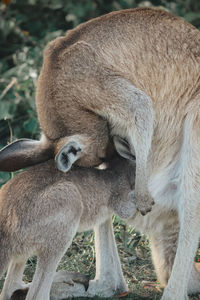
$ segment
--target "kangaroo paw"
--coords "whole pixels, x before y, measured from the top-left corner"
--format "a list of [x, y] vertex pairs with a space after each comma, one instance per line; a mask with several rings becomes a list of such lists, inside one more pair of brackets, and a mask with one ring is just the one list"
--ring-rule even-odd
[[133, 192], [130, 192], [129, 196], [130, 198], [132, 197], [136, 207], [139, 212], [143, 215], [145, 215], [152, 210], [152, 206], [154, 205], [154, 201], [152, 197], [149, 195], [144, 196], [140, 196]]

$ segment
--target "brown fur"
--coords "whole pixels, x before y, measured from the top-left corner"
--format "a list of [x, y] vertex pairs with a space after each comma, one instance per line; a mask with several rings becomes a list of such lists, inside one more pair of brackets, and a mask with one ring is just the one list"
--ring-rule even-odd
[[[100, 228], [109, 228], [107, 241], [102, 240], [102, 246], [108, 254], [110, 267], [110, 282], [104, 283], [104, 272], [102, 272], [94, 291], [90, 288], [88, 292], [96, 294], [123, 292], [126, 288], [121, 269], [114, 240], [110, 219], [113, 211], [118, 212], [121, 217], [132, 217], [132, 203], [127, 201], [128, 194], [134, 183], [134, 164], [129, 165], [125, 160], [118, 157], [112, 161], [109, 169], [105, 170], [90, 169], [75, 167], [69, 173], [64, 174], [56, 170], [52, 161], [33, 167], [26, 171], [17, 175], [3, 186], [0, 192], [0, 275], [1, 277], [9, 262], [9, 269], [0, 300], [7, 300], [15, 290], [22, 286], [22, 276], [24, 264], [29, 256], [35, 253], [38, 257], [38, 266], [26, 299], [48, 300], [52, 281], [58, 263], [65, 251], [70, 245], [77, 230], [82, 231], [89, 230], [95, 227], [98, 235], [102, 235]], [[105, 257], [98, 258], [102, 255], [97, 246], [97, 259], [98, 268], [101, 269]], [[112, 262], [113, 255], [118, 258]], [[100, 244], [101, 238], [96, 237]], [[109, 238], [111, 245], [107, 245]], [[103, 265], [106, 268], [107, 261]], [[114, 268], [116, 274], [112, 274]], [[101, 290], [103, 285], [105, 289]]]
[[[84, 125], [80, 125], [77, 116], [93, 113], [106, 119], [111, 127], [113, 133], [125, 138], [129, 141], [133, 154], [135, 148], [137, 162], [136, 173], [136, 189], [135, 193], [136, 203], [140, 211], [146, 212], [151, 205], [152, 196], [155, 202], [168, 209], [177, 211], [180, 228], [177, 250], [171, 275], [163, 296], [162, 300], [174, 300], [187, 299], [187, 287], [193, 260], [198, 245], [200, 221], [198, 211], [200, 200], [200, 182], [199, 178], [200, 170], [199, 159], [200, 139], [199, 134], [200, 118], [200, 34], [198, 30], [183, 20], [166, 12], [153, 9], [137, 9], [112, 13], [90, 21], [77, 27], [64, 37], [56, 39], [47, 48], [39, 81], [36, 101], [39, 119], [42, 129], [47, 138], [54, 142], [68, 135], [67, 127], [78, 128], [80, 134], [84, 134], [86, 140], [97, 134], [93, 132], [88, 136], [84, 128], [88, 127], [87, 118], [81, 119]], [[90, 141], [83, 144], [90, 150]], [[99, 153], [93, 148], [92, 153]], [[83, 160], [83, 164], [85, 157], [77, 157]], [[93, 157], [90, 161], [92, 166]]]
[[[178, 149], [184, 120], [184, 113], [183, 108], [187, 106], [189, 99], [193, 98], [198, 92], [200, 81], [199, 53], [200, 41], [199, 31], [179, 18], [164, 11], [140, 8], [116, 12], [95, 19], [81, 25], [67, 33], [65, 37], [58, 38], [50, 43], [47, 47], [44, 54], [44, 62], [38, 82], [36, 102], [39, 121], [43, 132], [50, 140], [55, 141], [65, 136], [76, 134], [85, 135], [85, 151], [76, 163], [80, 165], [89, 166], [97, 163], [96, 158], [107, 156], [106, 151], [108, 143], [108, 137], [102, 129], [103, 121], [98, 119], [97, 115], [104, 117], [110, 123], [113, 133], [126, 138], [135, 150], [137, 160], [135, 202], [138, 209], [144, 213], [151, 209], [152, 200], [147, 190], [148, 177], [151, 170], [147, 171], [146, 162], [151, 145], [151, 164], [154, 168], [153, 172], [157, 172], [160, 162], [164, 163], [169, 153], [174, 155]], [[155, 121], [150, 107], [152, 102], [147, 98], [144, 102], [145, 94], [153, 101], [153, 108], [155, 112]], [[141, 90], [145, 93], [136, 100], [137, 104], [132, 105], [137, 95]], [[133, 91], [128, 92], [131, 87], [136, 87], [135, 96]], [[143, 191], [139, 186], [143, 181]], [[134, 98], [129, 102], [129, 95]], [[154, 132], [150, 127], [154, 125]], [[149, 130], [149, 142], [147, 142]], [[149, 118], [148, 122], [142, 123]]]

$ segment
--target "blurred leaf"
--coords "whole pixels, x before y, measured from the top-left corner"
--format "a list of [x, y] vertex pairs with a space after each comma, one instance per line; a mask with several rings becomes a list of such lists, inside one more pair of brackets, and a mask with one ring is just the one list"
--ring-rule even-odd
[[0, 188], [5, 182], [6, 184], [6, 180], [7, 182], [11, 177], [10, 173], [6, 172], [0, 172]]
[[186, 21], [190, 22], [194, 22], [196, 19], [200, 19], [200, 13], [198, 12], [188, 12], [190, 13], [186, 13], [184, 17]]
[[12, 1], [10, 0], [1, 0], [2, 3], [6, 5], [7, 5]]
[[31, 119], [27, 120], [25, 123], [24, 121], [24, 126], [27, 131], [27, 132], [31, 133], [34, 132], [37, 126], [37, 120], [35, 119]]
[[5, 101], [1, 100], [0, 105], [0, 120], [5, 119], [9, 119], [13, 116], [9, 113], [10, 105], [8, 101]]

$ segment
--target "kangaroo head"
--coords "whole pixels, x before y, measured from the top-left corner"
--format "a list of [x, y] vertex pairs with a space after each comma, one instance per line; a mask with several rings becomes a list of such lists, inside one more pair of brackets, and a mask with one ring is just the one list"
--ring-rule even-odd
[[55, 158], [56, 164], [59, 170], [65, 172], [69, 171], [73, 164], [81, 166], [97, 166], [106, 161], [113, 155], [114, 151], [114, 146], [112, 141], [108, 135], [98, 135], [94, 137], [93, 135], [90, 136], [82, 134], [74, 135], [66, 137], [60, 139], [56, 145], [55, 152]]

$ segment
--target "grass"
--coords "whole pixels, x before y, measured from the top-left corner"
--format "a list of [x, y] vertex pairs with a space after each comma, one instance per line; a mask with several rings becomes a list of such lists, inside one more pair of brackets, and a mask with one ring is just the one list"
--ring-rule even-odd
[[[156, 280], [156, 274], [155, 274], [151, 259], [151, 252], [148, 240], [145, 236], [134, 231], [132, 227], [127, 227], [124, 223], [117, 218], [114, 218], [114, 227], [116, 240], [120, 257], [125, 278], [130, 291], [131, 291], [129, 295], [122, 298], [122, 299], [149, 300], [161, 300], [162, 290]], [[90, 278], [94, 278], [95, 274], [95, 261], [94, 238], [93, 232], [87, 232], [85, 233], [78, 233], [74, 239], [72, 244], [60, 262], [58, 269], [66, 269], [69, 271], [74, 271], [84, 273], [90, 275]], [[24, 280], [28, 282], [31, 281], [36, 265], [36, 257], [33, 257], [28, 260], [24, 274]], [[192, 296], [190, 300], [199, 300], [200, 296]], [[0, 282], [0, 289], [2, 288], [3, 282], [3, 278]], [[119, 297], [112, 298], [106, 298], [115, 300], [120, 298]], [[149, 286], [148, 282], [155, 283]], [[87, 298], [75, 298], [83, 300]], [[93, 299], [101, 299], [96, 297]]]

